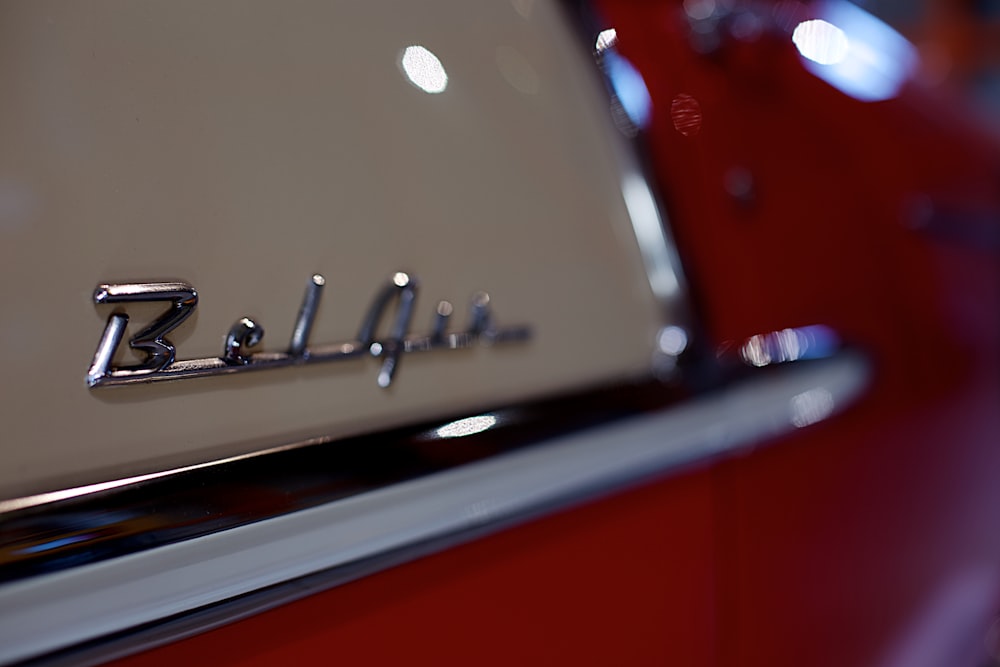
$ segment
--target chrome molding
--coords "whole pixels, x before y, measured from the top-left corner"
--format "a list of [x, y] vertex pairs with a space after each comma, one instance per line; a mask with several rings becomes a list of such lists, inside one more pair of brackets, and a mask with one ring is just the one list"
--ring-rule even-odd
[[[0, 663], [9, 664], [331, 568], [342, 567], [380, 553], [528, 513], [540, 506], [592, 496], [619, 486], [743, 448], [830, 416], [856, 399], [866, 384], [869, 366], [860, 355], [847, 351], [823, 360], [786, 364], [755, 372], [752, 378], [662, 411], [645, 414], [570, 435], [550, 438], [535, 446], [478, 461], [300, 511], [125, 556], [0, 585]], [[803, 422], [802, 416], [821, 395], [825, 411]]]
[[[385, 389], [391, 385], [402, 354], [444, 349], [457, 350], [480, 344], [489, 345], [526, 341], [532, 336], [529, 326], [495, 327], [489, 306], [490, 298], [484, 291], [473, 296], [471, 321], [466, 331], [446, 332], [453, 306], [447, 302], [439, 302], [432, 334], [411, 337], [408, 332], [418, 291], [418, 281], [405, 272], [396, 272], [388, 283], [379, 290], [363, 320], [356, 340], [306, 347], [326, 279], [317, 273], [309, 280], [287, 352], [251, 352], [264, 337], [264, 328], [249, 317], [240, 318], [227, 333], [221, 357], [176, 360], [176, 347], [164, 337], [189, 318], [197, 306], [198, 296], [193, 286], [180, 282], [159, 282], [98, 285], [94, 293], [95, 305], [164, 301], [171, 304], [161, 316], [130, 339], [128, 346], [147, 355], [139, 364], [114, 368], [112, 360], [123, 339], [129, 318], [127, 314], [116, 312], [110, 315], [87, 374], [87, 385], [93, 388], [175, 380], [346, 360], [369, 355], [383, 360], [376, 382]], [[376, 331], [387, 309], [395, 299], [397, 307], [388, 337], [376, 341]]]
[[557, 434], [566, 434], [674, 403], [685, 396], [680, 390], [649, 381], [596, 388], [548, 400], [507, 406], [471, 416], [466, 415], [343, 439], [319, 437], [219, 460], [0, 501], [0, 583], [43, 574], [126, 555], [297, 511], [526, 447]]
[[[606, 96], [608, 125], [616, 130], [614, 143], [622, 196], [639, 250], [645, 274], [651, 290], [663, 308], [663, 331], [671, 331], [674, 337], [692, 341], [700, 335], [698, 324], [693, 314], [686, 274], [671, 229], [670, 219], [657, 185], [644, 133], [648, 119], [641, 109], [638, 115], [622, 97], [649, 101], [648, 91], [640, 73], [617, 51], [617, 30], [604, 23], [589, 0], [564, 0], [562, 10], [581, 43], [585, 56], [593, 60], [595, 73]], [[677, 359], [689, 349], [687, 345], [672, 348], [656, 344], [651, 364], [654, 375], [663, 379], [676, 379], [680, 370]], [[648, 117], [651, 106], [643, 110]]]
[[[610, 120], [619, 131], [624, 149], [618, 157], [621, 174], [621, 191], [640, 250], [651, 289], [660, 301], [682, 316], [687, 317], [686, 283], [681, 261], [670, 230], [669, 218], [657, 192], [653, 172], [646, 159], [647, 149], [643, 132], [645, 127], [642, 110], [630, 112], [629, 106], [622, 98], [622, 93], [636, 91], [631, 97], [648, 100], [648, 91], [641, 76], [617, 51], [618, 38], [616, 30], [598, 23], [597, 15], [587, 2], [580, 2], [571, 12], [579, 34], [588, 46], [592, 47], [592, 54], [608, 98]], [[621, 83], [627, 78], [629, 91]]]

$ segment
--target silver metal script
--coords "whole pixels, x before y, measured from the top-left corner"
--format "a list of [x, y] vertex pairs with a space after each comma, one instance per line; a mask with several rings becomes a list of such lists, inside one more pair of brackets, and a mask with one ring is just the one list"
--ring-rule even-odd
[[[528, 326], [499, 328], [494, 325], [488, 293], [478, 292], [473, 296], [470, 323], [465, 331], [451, 332], [447, 330], [454, 306], [445, 300], [438, 303], [432, 331], [423, 337], [408, 334], [418, 290], [418, 282], [407, 273], [397, 272], [376, 294], [363, 320], [356, 339], [347, 342], [309, 346], [308, 342], [325, 282], [323, 276], [316, 274], [309, 281], [287, 350], [282, 352], [250, 351], [263, 339], [264, 329], [249, 317], [240, 318], [226, 334], [221, 357], [177, 360], [175, 346], [165, 337], [193, 313], [198, 301], [198, 294], [191, 285], [181, 282], [159, 282], [98, 285], [94, 293], [95, 304], [120, 304], [140, 302], [167, 302], [167, 310], [128, 341], [130, 347], [146, 356], [137, 364], [115, 367], [112, 360], [123, 339], [129, 318], [124, 312], [114, 312], [110, 316], [87, 374], [87, 385], [93, 388], [175, 380], [345, 360], [369, 355], [382, 360], [376, 381], [380, 387], [389, 388], [398, 369], [402, 354], [443, 349], [455, 350], [473, 346], [526, 341], [532, 336]], [[393, 301], [397, 306], [386, 337], [376, 340], [376, 331]]]

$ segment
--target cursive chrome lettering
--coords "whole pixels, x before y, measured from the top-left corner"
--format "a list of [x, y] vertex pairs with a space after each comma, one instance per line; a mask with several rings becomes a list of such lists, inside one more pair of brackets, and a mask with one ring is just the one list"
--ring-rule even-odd
[[[129, 340], [129, 346], [145, 356], [138, 364], [114, 366], [113, 358], [123, 339], [130, 316], [116, 311], [110, 315], [87, 374], [87, 383], [91, 388], [175, 380], [359, 358], [368, 355], [382, 360], [376, 381], [380, 387], [388, 388], [396, 375], [402, 354], [440, 349], [461, 349], [476, 345], [527, 341], [532, 335], [528, 326], [498, 328], [493, 324], [489, 295], [480, 291], [473, 296], [469, 327], [465, 331], [449, 332], [447, 327], [454, 308], [448, 301], [440, 301], [437, 307], [432, 332], [424, 336], [410, 335], [409, 330], [418, 293], [418, 281], [410, 274], [398, 272], [376, 294], [353, 341], [309, 346], [309, 338], [326, 280], [319, 274], [312, 276], [307, 287], [286, 352], [250, 351], [261, 343], [265, 329], [248, 317], [240, 318], [226, 334], [221, 357], [180, 360], [176, 358], [176, 347], [165, 337], [193, 313], [199, 299], [193, 286], [180, 282], [161, 282], [99, 285], [94, 294], [95, 304], [123, 304], [138, 302], [166, 301], [171, 304], [165, 312]], [[377, 331], [392, 304], [396, 308], [385, 338], [378, 339]]]

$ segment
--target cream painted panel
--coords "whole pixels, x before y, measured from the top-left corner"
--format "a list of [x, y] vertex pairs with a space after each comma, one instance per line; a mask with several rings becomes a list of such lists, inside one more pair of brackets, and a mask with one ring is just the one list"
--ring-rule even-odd
[[[3, 431], [0, 498], [100, 480], [249, 451], [315, 435], [343, 435], [535, 397], [644, 372], [663, 310], [650, 291], [621, 194], [617, 153], [600, 87], [556, 7], [544, 2], [235, 2], [24, 2], [0, 3], [0, 261], [4, 285], [0, 326]], [[180, 359], [219, 355], [223, 336], [235, 319], [250, 314], [265, 326], [264, 349], [285, 348], [308, 276], [320, 271], [329, 281], [311, 340], [318, 343], [352, 339], [373, 293], [398, 269], [411, 272], [422, 280], [414, 331], [427, 331], [437, 299], [454, 301], [457, 324], [464, 324], [469, 296], [480, 288], [491, 293], [498, 324], [532, 324], [536, 337], [528, 344], [406, 356], [391, 390], [377, 388], [375, 359], [160, 384], [88, 390], [83, 379], [109, 312], [91, 301], [97, 283], [178, 279], [192, 283], [201, 295], [197, 313], [172, 336]], [[449, 77], [446, 91], [432, 96], [409, 84], [398, 65], [402, 48], [422, 44], [440, 57]]]

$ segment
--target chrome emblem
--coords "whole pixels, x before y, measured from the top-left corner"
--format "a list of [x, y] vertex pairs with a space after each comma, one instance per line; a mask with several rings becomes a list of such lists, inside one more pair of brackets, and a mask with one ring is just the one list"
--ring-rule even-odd
[[[376, 381], [380, 387], [389, 388], [397, 371], [402, 354], [443, 349], [455, 350], [473, 346], [526, 341], [532, 336], [528, 326], [499, 328], [494, 325], [488, 295], [482, 291], [473, 296], [470, 323], [465, 331], [447, 332], [453, 306], [447, 301], [439, 302], [432, 331], [423, 337], [408, 334], [418, 290], [418, 281], [406, 273], [398, 272], [376, 294], [362, 322], [355, 340], [309, 347], [308, 341], [325, 283], [323, 276], [316, 274], [309, 280], [287, 350], [282, 352], [249, 351], [261, 342], [265, 329], [248, 317], [240, 318], [226, 334], [221, 357], [177, 360], [175, 346], [165, 338], [192, 314], [197, 306], [198, 294], [191, 285], [181, 282], [100, 284], [94, 291], [94, 304], [123, 304], [138, 302], [167, 302], [167, 308], [161, 315], [129, 340], [129, 347], [146, 355], [141, 363], [113, 368], [112, 360], [123, 338], [129, 315], [116, 311], [110, 315], [87, 375], [87, 383], [90, 388], [165, 381], [345, 360], [369, 355], [382, 360]], [[386, 338], [376, 340], [376, 330], [393, 300], [397, 307]]]

